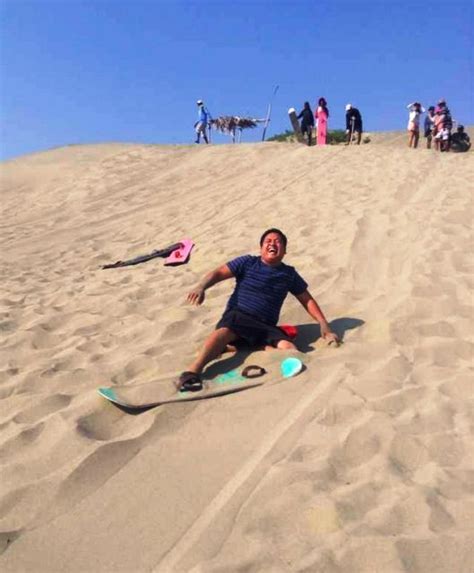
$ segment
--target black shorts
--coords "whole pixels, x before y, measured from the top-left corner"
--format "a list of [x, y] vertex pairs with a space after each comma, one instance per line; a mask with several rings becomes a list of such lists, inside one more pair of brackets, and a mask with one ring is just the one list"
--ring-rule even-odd
[[226, 311], [216, 326], [216, 330], [224, 327], [228, 328], [239, 337], [236, 343], [252, 346], [271, 345], [275, 347], [280, 340], [292, 342], [291, 338], [282, 330], [276, 326], [269, 325], [240, 310], [230, 310]]

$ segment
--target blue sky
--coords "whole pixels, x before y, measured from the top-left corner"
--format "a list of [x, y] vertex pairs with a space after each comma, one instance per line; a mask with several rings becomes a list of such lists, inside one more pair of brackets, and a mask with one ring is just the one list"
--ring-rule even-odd
[[[361, 2], [251, 1], [180, 2], [171, 0], [103, 0], [83, 1], [1, 0], [0, 97], [1, 112], [0, 159], [4, 159], [61, 145], [99, 142], [192, 143], [197, 99], [203, 98], [214, 117], [227, 114], [264, 118], [274, 87], [279, 84], [267, 136], [290, 129], [287, 112], [292, 105], [299, 110], [306, 99], [313, 105], [321, 95], [327, 99], [330, 112], [330, 130], [344, 126], [344, 105], [350, 101], [361, 110], [366, 131], [405, 129], [407, 121], [406, 105], [415, 99], [426, 106], [446, 97], [454, 118], [465, 124], [473, 124], [473, 10], [471, 1], [436, 2], [382, 1]], [[243, 141], [259, 141], [263, 129], [243, 133]], [[227, 136], [212, 136], [215, 143], [228, 143]]]

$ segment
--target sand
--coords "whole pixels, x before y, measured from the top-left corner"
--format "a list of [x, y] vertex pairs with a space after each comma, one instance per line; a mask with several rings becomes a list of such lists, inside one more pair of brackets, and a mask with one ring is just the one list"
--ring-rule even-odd
[[[405, 132], [372, 135], [370, 145], [317, 148], [278, 143], [207, 146], [167, 146], [114, 144], [70, 146], [11, 160], [1, 165], [0, 424], [0, 570], [11, 572], [170, 572], [473, 573], [474, 502], [472, 357], [473, 155], [407, 149]], [[318, 327], [291, 295], [283, 307], [280, 321], [299, 325], [299, 355], [307, 369], [297, 377], [213, 400], [167, 405], [132, 416], [97, 395], [98, 386], [172, 380], [191, 360], [221, 314], [232, 287], [232, 280], [211, 288], [202, 308], [186, 305], [186, 294], [206, 272], [240, 254], [257, 253], [260, 234], [269, 226], [282, 227], [289, 239], [286, 262], [297, 267], [345, 344], [337, 348], [324, 346]], [[162, 258], [124, 269], [101, 270], [101, 265], [157, 250], [188, 236], [197, 243], [187, 265], [165, 268]], [[226, 355], [210, 367], [219, 372], [242, 365], [243, 355]], [[264, 365], [281, 357], [259, 351], [245, 359]]]

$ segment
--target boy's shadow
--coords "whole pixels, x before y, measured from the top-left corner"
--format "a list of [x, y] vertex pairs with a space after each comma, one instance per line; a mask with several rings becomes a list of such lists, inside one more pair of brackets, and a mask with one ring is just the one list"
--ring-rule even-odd
[[[252, 353], [256, 350], [248, 347], [241, 347], [237, 352], [229, 354], [224, 354], [215, 362], [206, 369], [203, 376], [205, 380], [239, 368]], [[313, 345], [321, 336], [320, 326], [314, 323], [297, 325], [298, 332], [295, 343], [301, 353], [308, 353], [314, 351]], [[355, 318], [344, 317], [331, 321], [330, 326], [342, 342], [347, 331], [362, 326], [365, 321]], [[137, 415], [152, 408], [133, 409], [115, 404], [119, 409], [131, 415]]]
[[[249, 347], [241, 347], [234, 353], [221, 355], [220, 359], [209, 366], [204, 373], [204, 379], [208, 379], [237, 368], [242, 365], [249, 356], [256, 350]], [[294, 342], [301, 353], [308, 353], [314, 351], [313, 345], [321, 336], [320, 326], [315, 323], [297, 325], [298, 333]], [[365, 322], [361, 319], [346, 317], [333, 320], [330, 324], [332, 330], [343, 343], [346, 331], [362, 326]]]
[[[314, 351], [313, 345], [321, 336], [320, 325], [313, 323], [306, 324], [298, 325], [298, 334], [296, 340], [296, 344], [301, 352], [306, 353]], [[344, 337], [346, 332], [364, 325], [364, 321], [360, 319], [348, 317], [343, 317], [334, 320], [329, 323], [332, 331], [336, 334], [341, 342], [344, 342]]]

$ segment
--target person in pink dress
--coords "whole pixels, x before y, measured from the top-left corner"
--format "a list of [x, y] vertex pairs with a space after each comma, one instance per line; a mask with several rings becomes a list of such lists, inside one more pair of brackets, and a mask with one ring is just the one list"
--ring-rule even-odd
[[327, 124], [329, 115], [329, 111], [327, 107], [327, 103], [325, 99], [321, 97], [318, 102], [318, 106], [314, 116], [317, 120], [317, 145], [326, 145], [327, 129]]

